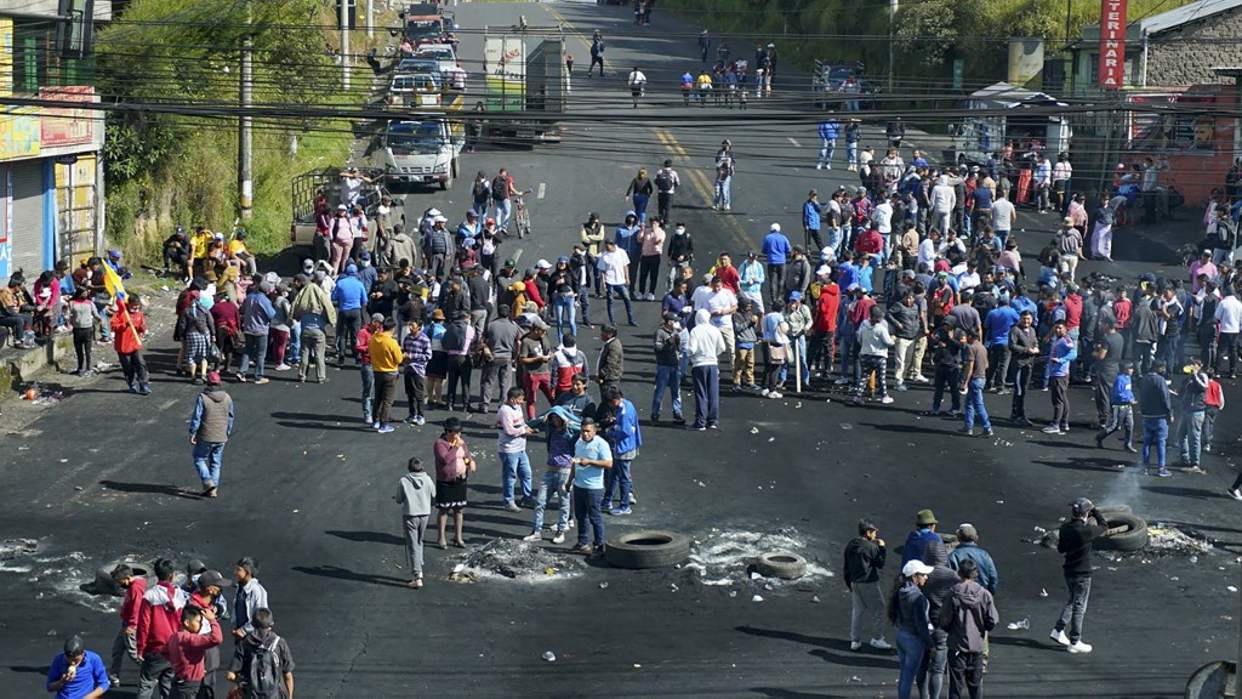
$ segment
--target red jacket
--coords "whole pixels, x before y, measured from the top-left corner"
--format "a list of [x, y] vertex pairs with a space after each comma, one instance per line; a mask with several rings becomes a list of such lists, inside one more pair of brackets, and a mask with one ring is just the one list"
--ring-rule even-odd
[[1132, 303], [1129, 299], [1119, 300], [1114, 303], [1113, 309], [1117, 320], [1117, 326], [1118, 330], [1124, 330], [1129, 327], [1132, 310]]
[[370, 339], [373, 333], [368, 325], [364, 325], [358, 332], [356, 336], [356, 340], [354, 349], [360, 362], [366, 365], [370, 365], [369, 344]]
[[165, 648], [165, 654], [171, 664], [176, 678], [180, 680], [193, 681], [203, 680], [205, 673], [205, 665], [204, 656], [207, 649], [220, 645], [223, 639], [222, 632], [219, 623], [214, 619], [205, 619], [210, 625], [210, 634], [193, 633], [183, 628], [170, 637]]
[[850, 309], [848, 316], [849, 320], [855, 328], [859, 327], [863, 321], [867, 319], [871, 308], [876, 305], [875, 300], [868, 296], [863, 296], [856, 301]]
[[736, 295], [740, 293], [740, 276], [738, 271], [734, 266], [730, 265], [726, 267], [717, 267], [715, 273], [721, 280], [722, 285], [726, 287]]
[[1083, 299], [1081, 295], [1075, 294], [1069, 294], [1062, 300], [1066, 315], [1066, 323], [1067, 329], [1072, 329], [1080, 327], [1083, 308]]
[[533, 279], [523, 281], [526, 291], [527, 300], [534, 302], [539, 309], [541, 309], [545, 306], [545, 302], [542, 298], [539, 292], [537, 282]]
[[857, 236], [854, 246], [855, 251], [859, 253], [870, 254], [878, 254], [882, 252], [883, 248], [883, 236], [878, 230], [868, 229]]
[[139, 616], [136, 643], [139, 656], [144, 657], [152, 653], [163, 653], [167, 641], [180, 627], [180, 615], [188, 597], [184, 591], [176, 587], [170, 582], [161, 582], [144, 593]]
[[143, 596], [147, 588], [146, 578], [135, 577], [126, 591], [124, 600], [119, 613], [124, 628], [138, 628]]
[[[130, 311], [126, 308], [120, 310], [112, 316], [110, 323], [114, 339], [114, 347], [118, 354], [130, 354], [141, 350], [143, 346], [140, 338], [147, 330], [144, 314], [140, 311]], [[132, 323], [133, 331], [129, 330]], [[145, 580], [143, 586], [145, 590]]]
[[830, 282], [822, 285], [816, 308], [816, 316], [814, 320], [814, 330], [822, 332], [835, 332], [840, 302], [840, 289], [836, 283]]

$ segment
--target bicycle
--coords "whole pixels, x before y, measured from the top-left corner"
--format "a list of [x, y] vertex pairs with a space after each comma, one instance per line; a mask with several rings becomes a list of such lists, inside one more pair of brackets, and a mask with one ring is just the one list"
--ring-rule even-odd
[[527, 190], [520, 193], [516, 193], [511, 197], [513, 208], [512, 224], [516, 229], [517, 234], [519, 238], [523, 238], [531, 234], [531, 228], [529, 211], [525, 203], [524, 196], [530, 194], [532, 190]]

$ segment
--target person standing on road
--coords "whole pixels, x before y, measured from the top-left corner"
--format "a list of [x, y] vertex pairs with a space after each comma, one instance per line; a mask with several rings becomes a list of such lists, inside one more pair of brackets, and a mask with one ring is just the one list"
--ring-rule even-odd
[[844, 131], [847, 153], [847, 170], [851, 172], [857, 172], [859, 163], [858, 150], [861, 122], [857, 119], [852, 118], [847, 120]]
[[85, 649], [85, 644], [80, 636], [74, 635], [64, 641], [63, 652], [55, 656], [48, 669], [45, 689], [50, 693], [55, 693], [56, 699], [98, 699], [104, 696], [115, 682], [110, 680], [104, 668], [104, 663], [97, 653]]
[[647, 79], [644, 73], [636, 66], [635, 66], [627, 77], [627, 85], [629, 86], [630, 92], [632, 98], [633, 108], [638, 109], [639, 98], [643, 96]]
[[203, 486], [202, 497], [217, 498], [222, 465], [222, 457], [225, 446], [233, 430], [235, 416], [233, 399], [223, 390], [219, 373], [212, 371], [207, 374], [206, 386], [196, 399], [189, 426], [189, 440], [193, 448], [193, 460]]
[[237, 587], [234, 599], [232, 636], [239, 641], [253, 631], [256, 611], [262, 608], [269, 608], [267, 591], [257, 578], [258, 564], [254, 557], [246, 556], [238, 560], [233, 569], [233, 574]]
[[781, 231], [781, 225], [775, 222], [771, 224], [770, 230], [763, 240], [761, 251], [766, 259], [767, 266], [766, 275], [768, 286], [769, 300], [774, 301], [780, 298], [783, 302], [785, 265], [792, 252], [792, 246], [789, 240]]
[[[637, 216], [638, 232], [641, 230], [646, 221], [646, 212], [650, 197], [654, 193], [655, 187], [648, 175], [647, 168], [639, 168], [636, 175], [627, 186], [623, 199], [628, 200], [633, 204], [633, 213]], [[636, 252], [632, 249], [627, 249], [627, 252]]]
[[[604, 410], [608, 415], [605, 437], [611, 446], [613, 457], [613, 467], [606, 473], [604, 490], [600, 510], [614, 516], [624, 516], [632, 513], [631, 506], [633, 502], [631, 470], [633, 462], [638, 456], [642, 440], [636, 407], [623, 394], [619, 387], [611, 387], [604, 396]], [[612, 504], [613, 487], [619, 488], [619, 506], [614, 508]]]
[[453, 514], [455, 531], [455, 546], [464, 548], [463, 530], [464, 520], [463, 511], [467, 503], [467, 476], [477, 470], [477, 464], [461, 434], [461, 424], [459, 418], [451, 417], [445, 420], [443, 432], [434, 445], [436, 476], [436, 502], [438, 511], [439, 547], [446, 550], [448, 543], [446, 531], [449, 513]]
[[882, 623], [884, 612], [884, 596], [880, 588], [879, 578], [886, 561], [886, 546], [884, 540], [878, 537], [878, 530], [875, 524], [866, 518], [858, 521], [858, 536], [847, 544], [844, 551], [844, 582], [851, 595], [850, 649], [854, 651], [861, 649], [864, 623], [870, 628], [869, 645], [877, 650], [891, 650], [893, 646], [885, 640]]
[[1124, 444], [1127, 452], [1136, 453], [1133, 443], [1134, 420], [1133, 406], [1136, 402], [1132, 384], [1133, 366], [1131, 362], [1120, 362], [1120, 367], [1110, 387], [1110, 417], [1101, 427], [1095, 438], [1097, 447], [1103, 449], [1105, 439], [1119, 429], [1124, 428]]
[[570, 481], [574, 448], [582, 423], [567, 406], [554, 406], [543, 416], [527, 423], [533, 428], [546, 430], [547, 434], [547, 461], [544, 475], [535, 497], [533, 531], [523, 539], [528, 542], [541, 542], [545, 511], [550, 499], [555, 498], [559, 503], [559, 515], [552, 542], [559, 545], [564, 542], [569, 523], [571, 506]]
[[993, 432], [984, 399], [984, 390], [988, 368], [988, 359], [987, 352], [980, 341], [977, 330], [972, 328], [962, 331], [966, 342], [965, 352], [966, 357], [961, 389], [966, 396], [963, 414], [963, 426], [959, 432], [969, 437], [974, 435], [973, 428], [976, 416], [980, 420], [983, 436], [992, 436]]
[[985, 390], [991, 390], [998, 394], [1004, 394], [1008, 379], [1010, 360], [1012, 353], [1009, 347], [1009, 340], [1011, 329], [1020, 322], [1020, 314], [1011, 303], [1001, 303], [985, 315], [983, 323], [984, 336], [986, 340], [988, 370]]
[[624, 349], [614, 326], [606, 324], [600, 328], [601, 350], [596, 364], [597, 368], [596, 381], [600, 391], [601, 402], [605, 400], [605, 396], [609, 388], [619, 386], [624, 370]]
[[409, 319], [407, 326], [408, 331], [401, 345], [404, 369], [404, 385], [409, 408], [407, 422], [418, 427], [426, 423], [423, 411], [426, 398], [427, 368], [432, 356], [431, 339], [422, 331], [423, 325], [420, 318]]
[[356, 342], [356, 336], [362, 325], [362, 315], [366, 302], [366, 288], [357, 275], [357, 267], [351, 262], [345, 266], [345, 274], [338, 278], [331, 294], [331, 300], [336, 309], [337, 320], [336, 329], [336, 361], [338, 370], [343, 368], [346, 357], [354, 353]]
[[661, 217], [652, 217], [648, 225], [637, 234], [640, 245], [640, 253], [638, 269], [638, 281], [635, 288], [634, 299], [652, 301], [656, 300], [655, 292], [658, 284], [660, 262], [663, 255], [663, 246], [666, 236], [664, 225], [666, 220]]
[[140, 296], [131, 293], [126, 300], [118, 300], [118, 304], [125, 304], [111, 317], [114, 345], [130, 391], [144, 396], [150, 394], [150, 382], [148, 368], [142, 352], [147, 332], [147, 326]]
[[[182, 611], [179, 630], [170, 636], [165, 647], [165, 653], [171, 664], [174, 676], [172, 697], [179, 699], [197, 699], [206, 674], [206, 656], [209, 650], [219, 646], [223, 640], [222, 632], [213, 609], [187, 605]], [[205, 619], [211, 630], [207, 633], [200, 633]]]
[[924, 509], [916, 512], [916, 523], [915, 527], [908, 536], [902, 550], [903, 566], [911, 560], [922, 560], [924, 556], [924, 550], [929, 546], [936, 545], [943, 546], [943, 542], [940, 536], [936, 531], [938, 524], [933, 511], [929, 509]]
[[588, 77], [592, 77], [592, 72], [597, 64], [599, 67], [599, 77], [604, 77], [604, 56], [606, 47], [604, 41], [600, 32], [597, 30], [593, 33], [590, 50], [591, 62], [588, 71]]
[[862, 323], [858, 331], [859, 351], [862, 370], [855, 385], [853, 403], [861, 406], [868, 381], [873, 371], [876, 376], [876, 390], [881, 404], [891, 404], [895, 400], [888, 394], [886, 377], [888, 352], [897, 344], [891, 335], [882, 308], [873, 305], [869, 310], [867, 320]]
[[382, 326], [370, 336], [368, 347], [368, 353], [374, 374], [375, 394], [373, 413], [373, 427], [381, 434], [391, 433], [396, 429], [391, 422], [391, 409], [396, 396], [398, 376], [404, 357], [401, 349], [393, 335], [397, 324], [392, 318], [382, 320]]
[[[947, 558], [945, 546], [940, 540], [929, 544], [923, 553], [922, 562], [932, 567], [927, 582], [921, 589], [922, 594], [929, 600], [929, 619], [938, 620], [943, 607], [948, 600], [950, 591], [960, 580], [959, 576], [951, 569], [947, 567]], [[921, 696], [930, 699], [939, 699], [944, 689], [948, 663], [948, 634], [943, 628], [933, 628], [931, 632], [932, 643], [927, 650], [924, 662], [918, 674], [918, 684]]]
[[510, 318], [511, 309], [507, 304], [502, 304], [497, 307], [497, 316], [486, 328], [483, 334], [481, 349], [483, 360], [480, 394], [478, 412], [485, 414], [491, 412], [494, 388], [499, 384], [498, 395], [505, 396], [513, 384], [513, 372], [514, 356], [518, 346], [521, 330], [517, 323]]
[[695, 315], [695, 323], [689, 334], [687, 350], [695, 391], [695, 420], [693, 428], [700, 431], [710, 428], [717, 429], [719, 418], [719, 376], [718, 361], [719, 355], [728, 351], [728, 347], [719, 328], [711, 322], [711, 312], [706, 309], [699, 309]]
[[1143, 428], [1142, 463], [1145, 470], [1149, 468], [1150, 460], [1153, 450], [1157, 458], [1158, 469], [1155, 475], [1159, 477], [1171, 477], [1166, 465], [1166, 444], [1168, 436], [1169, 425], [1173, 420], [1172, 406], [1168, 384], [1165, 379], [1166, 367], [1163, 362], [1157, 360], [1149, 372], [1140, 378], [1138, 386], [1139, 409]]
[[821, 206], [818, 200], [818, 195], [816, 189], [811, 189], [808, 194], [808, 200], [803, 204], [802, 215], [802, 221], [804, 229], [804, 237], [805, 243], [808, 247], [814, 242], [814, 250], [820, 250], [824, 247], [820, 233], [821, 225]]
[[637, 325], [634, 321], [629, 288], [630, 284], [630, 256], [626, 251], [620, 248], [615, 239], [606, 241], [605, 246], [605, 253], [599, 258], [598, 265], [603, 274], [603, 279], [606, 289], [606, 309], [610, 324], [615, 324], [613, 312], [613, 299], [614, 295], [622, 300], [626, 311], [628, 323], [632, 327]]
[[1066, 648], [1071, 653], [1090, 653], [1093, 647], [1081, 640], [1084, 618], [1088, 603], [1092, 579], [1092, 565], [1091, 556], [1094, 540], [1103, 535], [1108, 529], [1105, 518], [1087, 497], [1078, 497], [1071, 505], [1071, 519], [1060, 526], [1057, 551], [1064, 555], [1063, 571], [1069, 597], [1049, 637]]
[[120, 685], [119, 677], [123, 661], [126, 655], [132, 657], [136, 655], [136, 637], [143, 596], [147, 588], [146, 578], [135, 574], [131, 566], [121, 563], [111, 571], [111, 580], [124, 591], [124, 600], [119, 611], [121, 626], [113, 644], [108, 675], [111, 685]]
[[[300, 283], [301, 287], [295, 296], [291, 309], [291, 315], [300, 323], [300, 358], [298, 364], [298, 382], [304, 382], [313, 363], [316, 380], [320, 383], [326, 382], [326, 339], [325, 330], [337, 322], [337, 313], [328, 293], [317, 283], [300, 274], [295, 280], [295, 287]], [[316, 272], [317, 277], [322, 272]]]
[[817, 130], [821, 143], [816, 169], [832, 169], [832, 161], [840, 131], [840, 124], [834, 115], [830, 115], [819, 122]]
[[657, 192], [658, 214], [662, 223], [667, 223], [670, 219], [673, 197], [680, 184], [679, 174], [672, 166], [672, 160], [665, 159], [662, 167], [655, 175], [654, 182]]
[[992, 593], [974, 579], [980, 574], [975, 560], [965, 559], [956, 568], [961, 580], [950, 589], [948, 596], [941, 608], [936, 624], [948, 634], [950, 688], [949, 695], [951, 699], [958, 699], [969, 694], [970, 699], [980, 699], [985, 662], [986, 635], [995, 628], [999, 620]]
[[511, 512], [519, 511], [515, 493], [515, 482], [520, 488], [523, 504], [528, 503], [531, 497], [531, 467], [526, 451], [527, 436], [535, 431], [526, 425], [522, 407], [525, 395], [520, 387], [509, 388], [505, 403], [498, 410], [496, 420], [498, 435], [497, 451], [502, 470], [502, 497], [504, 509]]
[[889, 598], [887, 616], [896, 629], [896, 640], [900, 671], [898, 686], [898, 699], [910, 699], [919, 670], [923, 664], [926, 651], [932, 644], [928, 599], [922, 594], [921, 589], [926, 583], [933, 568], [916, 559], [905, 563]]
[[358, 331], [353, 349], [354, 354], [359, 364], [359, 376], [361, 384], [361, 405], [365, 424], [377, 429], [375, 417], [375, 377], [369, 352], [370, 340], [373, 334], [379, 331], [382, 326], [383, 318], [381, 314], [376, 313], [371, 316], [369, 322]]
[[550, 365], [554, 350], [546, 336], [548, 326], [541, 320], [536, 320], [519, 342], [517, 356], [519, 384], [524, 394], [526, 420], [534, 419], [538, 394], [542, 393], [550, 405], [555, 401]]
[[715, 162], [716, 174], [714, 185], [714, 192], [712, 206], [713, 210], [731, 211], [731, 186], [736, 167], [736, 161], [731, 148], [731, 142], [727, 139], [722, 142], [722, 148], [718, 151]]
[[236, 644], [234, 657], [226, 677], [242, 689], [244, 699], [291, 699], [294, 695], [294, 663], [287, 641], [273, 632], [274, 620], [270, 609], [260, 608], [255, 611], [252, 631], [246, 635]]
[[144, 593], [139, 614], [135, 645], [137, 652], [133, 658], [141, 664], [136, 699], [151, 699], [158, 686], [160, 697], [170, 697], [173, 684], [173, 669], [164, 653], [167, 641], [180, 625], [180, 615], [188, 600], [188, 594], [172, 582], [177, 571], [176, 565], [170, 560], [162, 558], [155, 560], [153, 567], [158, 583]]
[[1239, 334], [1242, 330], [1242, 302], [1234, 291], [1227, 286], [1223, 289], [1226, 294], [1217, 305], [1214, 316], [1217, 324], [1218, 340], [1218, 351], [1216, 357], [1216, 366], [1210, 367], [1218, 372], [1221, 359], [1227, 357], [1229, 366], [1229, 379], [1236, 379], [1236, 362], [1239, 351]]
[[425, 471], [420, 459], [413, 457], [408, 461], [406, 474], [400, 479], [397, 493], [393, 499], [402, 506], [403, 522], [402, 529], [410, 572], [409, 587], [419, 589], [423, 587], [424, 538], [436, 490], [434, 481]]
[[1048, 385], [1051, 390], [1051, 400], [1053, 413], [1052, 422], [1041, 431], [1047, 434], [1056, 434], [1063, 435], [1068, 433], [1069, 423], [1068, 385], [1071, 364], [1077, 357], [1077, 345], [1068, 333], [1065, 320], [1057, 320], [1053, 326], [1053, 338], [1050, 345], [1048, 360]]
[[1209, 380], [1208, 374], [1203, 371], [1201, 358], [1194, 357], [1189, 360], [1190, 370], [1178, 393], [1181, 403], [1181, 407], [1176, 434], [1176, 442], [1179, 448], [1182, 465], [1193, 470], [1201, 469], [1202, 436], [1206, 409], [1205, 398]]
[[655, 386], [652, 398], [651, 420], [654, 424], [659, 422], [663, 396], [666, 390], [671, 394], [673, 422], [677, 424], [684, 424], [680, 391], [680, 367], [683, 350], [681, 343], [681, 331], [678, 314], [666, 311], [663, 315], [663, 321], [654, 334], [654, 346], [656, 365]]
[[1093, 361], [1089, 367], [1098, 422], [1101, 428], [1109, 423], [1112, 406], [1117, 405], [1111, 400], [1116, 378], [1120, 372], [1121, 360], [1124, 350], [1124, 338], [1116, 329], [1114, 320], [1110, 318], [1102, 318], [1096, 325], [1104, 334], [1097, 339], [1092, 354]]
[[578, 540], [572, 551], [596, 558], [603, 556], [605, 542], [605, 531], [601, 510], [605, 471], [611, 468], [613, 463], [610, 449], [606, 440], [598, 435], [598, 426], [592, 418], [583, 418], [581, 425], [581, 433], [574, 447], [574, 455], [572, 460], [573, 510], [578, 525]]

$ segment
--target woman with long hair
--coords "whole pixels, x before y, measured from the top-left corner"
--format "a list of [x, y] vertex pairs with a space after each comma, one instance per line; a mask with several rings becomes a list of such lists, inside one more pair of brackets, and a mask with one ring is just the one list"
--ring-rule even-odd
[[932, 643], [929, 615], [929, 602], [920, 589], [926, 583], [933, 568], [918, 560], [911, 560], [904, 565], [900, 574], [895, 581], [889, 599], [887, 613], [889, 620], [895, 626], [900, 673], [898, 687], [898, 699], [910, 699], [912, 688], [927, 649]]

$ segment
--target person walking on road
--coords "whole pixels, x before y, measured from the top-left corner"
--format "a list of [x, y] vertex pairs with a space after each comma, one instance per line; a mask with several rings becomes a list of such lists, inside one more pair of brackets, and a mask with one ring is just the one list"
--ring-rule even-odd
[[263, 280], [256, 274], [239, 310], [242, 322], [242, 330], [245, 337], [244, 349], [236, 377], [239, 382], [245, 383], [247, 370], [254, 363], [254, 384], [261, 385], [268, 383], [265, 372], [271, 322], [275, 318], [276, 312], [268, 296], [273, 290], [271, 284]]
[[1089, 498], [1079, 497], [1071, 505], [1071, 519], [1061, 525], [1057, 551], [1064, 555], [1063, 571], [1069, 597], [1054, 627], [1049, 635], [1051, 639], [1065, 647], [1071, 653], [1091, 653], [1092, 646], [1082, 641], [1082, 631], [1092, 583], [1092, 565], [1091, 554], [1094, 541], [1108, 530], [1106, 520]]
[[962, 332], [966, 340], [965, 355], [965, 366], [962, 372], [962, 391], [965, 395], [965, 404], [963, 414], [963, 425], [959, 432], [969, 437], [974, 435], [973, 429], [976, 416], [981, 422], [983, 436], [992, 436], [993, 432], [984, 399], [984, 392], [988, 367], [988, 353], [980, 341], [977, 329], [969, 328]]
[[1109, 387], [1110, 395], [1110, 414], [1108, 420], [1101, 427], [1095, 438], [1097, 447], [1104, 448], [1104, 439], [1124, 427], [1124, 448], [1131, 453], [1137, 453], [1133, 445], [1134, 418], [1133, 407], [1136, 402], [1133, 387], [1133, 364], [1128, 361], [1120, 363], [1120, 369]]
[[952, 587], [940, 611], [936, 624], [948, 634], [950, 691], [950, 699], [958, 699], [967, 695], [972, 699], [980, 699], [984, 667], [985, 636], [995, 628], [999, 620], [992, 593], [976, 581], [979, 571], [974, 560], [966, 559], [956, 568], [961, 581]]
[[1077, 357], [1077, 345], [1073, 338], [1068, 334], [1066, 322], [1058, 319], [1053, 326], [1053, 338], [1050, 345], [1047, 370], [1049, 375], [1048, 384], [1051, 391], [1051, 400], [1053, 413], [1052, 422], [1041, 431], [1047, 434], [1063, 435], [1068, 433], [1069, 421], [1068, 387], [1071, 364]]
[[111, 685], [120, 685], [119, 676], [123, 661], [127, 655], [133, 657], [136, 653], [136, 636], [141, 605], [147, 586], [146, 578], [136, 574], [129, 565], [123, 563], [116, 566], [111, 572], [111, 579], [120, 588], [124, 590], [124, 599], [120, 608], [121, 627], [114, 641], [108, 675]]
[[727, 352], [728, 348], [720, 329], [711, 322], [711, 312], [705, 308], [696, 311], [694, 327], [689, 332], [687, 352], [694, 385], [695, 397], [695, 420], [692, 428], [700, 431], [718, 428], [719, 414], [719, 376], [718, 359], [720, 354]]
[[716, 157], [715, 163], [716, 173], [712, 206], [712, 210], [725, 211], [731, 211], [731, 186], [736, 167], [736, 162], [731, 147], [730, 141], [726, 139]]
[[217, 498], [222, 465], [222, 457], [225, 446], [233, 430], [235, 415], [233, 399], [223, 390], [219, 373], [213, 370], [207, 374], [207, 385], [197, 397], [189, 426], [189, 440], [193, 448], [193, 460], [203, 486], [202, 497]]
[[294, 662], [287, 642], [273, 631], [274, 619], [270, 609], [260, 608], [255, 611], [252, 631], [246, 634], [236, 645], [235, 654], [226, 677], [241, 688], [244, 699], [291, 699], [294, 695]]
[[1172, 404], [1168, 385], [1165, 379], [1166, 369], [1164, 362], [1156, 361], [1149, 372], [1140, 378], [1138, 386], [1138, 401], [1143, 430], [1142, 453], [1142, 465], [1145, 470], [1149, 469], [1151, 455], [1155, 452], [1158, 467], [1155, 476], [1163, 478], [1173, 475], [1167, 470], [1166, 459], [1166, 446], [1170, 424], [1173, 420]]
[[395, 500], [402, 508], [402, 529], [410, 572], [409, 587], [419, 589], [423, 587], [424, 539], [431, 510], [431, 506], [436, 494], [435, 482], [425, 471], [420, 459], [413, 457], [408, 461], [406, 474], [400, 479]]
[[875, 524], [866, 518], [858, 521], [858, 536], [847, 544], [844, 551], [844, 582], [851, 595], [850, 649], [856, 651], [861, 650], [864, 624], [870, 629], [869, 646], [879, 650], [890, 650], [894, 647], [885, 640], [882, 623], [884, 612], [884, 596], [880, 588], [880, 576], [886, 561], [886, 546], [884, 540], [878, 537], [878, 530]]
[[604, 77], [604, 57], [606, 46], [600, 31], [596, 30], [592, 37], [590, 50], [591, 62], [586, 76], [591, 77], [593, 70], [597, 64], [599, 67], [599, 77]]
[[644, 73], [636, 65], [632, 70], [627, 78], [627, 85], [629, 86], [630, 92], [632, 98], [633, 108], [638, 109], [639, 98], [644, 94], [647, 79]]
[[888, 603], [888, 619], [896, 628], [896, 641], [900, 672], [898, 686], [898, 699], [910, 699], [919, 669], [923, 664], [926, 651], [932, 644], [928, 599], [920, 592], [934, 568], [918, 560], [911, 560], [904, 564], [901, 573], [893, 587]]
[[832, 162], [840, 132], [840, 124], [835, 116], [830, 115], [819, 122], [817, 130], [821, 145], [816, 168], [832, 170]]
[[674, 195], [681, 182], [677, 172], [672, 166], [672, 160], [665, 159], [662, 168], [655, 174], [654, 181], [657, 192], [658, 215], [662, 223], [666, 224], [670, 219], [671, 209]]

